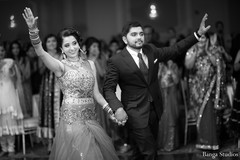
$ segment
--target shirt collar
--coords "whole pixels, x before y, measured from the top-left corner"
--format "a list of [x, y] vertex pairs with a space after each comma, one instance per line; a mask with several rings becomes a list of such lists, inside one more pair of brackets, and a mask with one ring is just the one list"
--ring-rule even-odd
[[138, 53], [141, 53], [143, 56], [143, 52], [141, 48], [140, 51], [141, 52], [137, 52], [133, 50], [128, 46], [126, 48], [127, 50], [131, 55], [138, 56]]

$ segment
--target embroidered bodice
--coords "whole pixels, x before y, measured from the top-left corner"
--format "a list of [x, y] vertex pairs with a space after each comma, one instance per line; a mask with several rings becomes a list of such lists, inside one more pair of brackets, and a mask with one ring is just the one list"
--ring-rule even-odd
[[69, 62], [65, 60], [63, 60], [64, 65], [66, 65], [73, 68], [65, 72], [63, 76], [59, 78], [59, 80], [60, 86], [64, 95], [65, 100], [66, 99], [70, 97], [73, 98], [92, 98], [93, 96], [94, 77], [91, 70], [86, 69], [83, 65], [85, 65], [82, 63], [88, 63], [86, 62], [79, 62], [79, 64], [75, 62]]
[[62, 76], [58, 78], [59, 84], [63, 93], [63, 100], [61, 110], [61, 117], [66, 123], [71, 124], [75, 122], [82, 122], [85, 120], [95, 119], [96, 117], [94, 105], [93, 94], [94, 81], [95, 81], [93, 73], [91, 69], [86, 65], [87, 61], [71, 62], [70, 62], [66, 60], [62, 60], [62, 62], [65, 66], [66, 69], [66, 67], [71, 68], [66, 71]]

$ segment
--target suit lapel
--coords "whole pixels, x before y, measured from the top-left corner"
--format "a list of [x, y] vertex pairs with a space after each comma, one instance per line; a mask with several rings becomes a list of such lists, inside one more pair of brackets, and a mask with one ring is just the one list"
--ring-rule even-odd
[[143, 52], [148, 58], [148, 68], [149, 66], [148, 75], [148, 83], [152, 82], [151, 81], [153, 72], [154, 60], [153, 54], [149, 54], [149, 52], [147, 52], [143, 47]]
[[124, 57], [123, 59], [127, 65], [128, 65], [130, 69], [136, 71], [136, 74], [146, 83], [147, 83], [141, 71], [130, 54], [125, 47], [124, 50], [122, 52], [123, 57]]

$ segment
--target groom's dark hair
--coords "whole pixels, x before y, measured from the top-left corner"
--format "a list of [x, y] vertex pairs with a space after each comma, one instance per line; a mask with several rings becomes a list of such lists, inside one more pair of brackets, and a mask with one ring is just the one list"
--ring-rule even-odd
[[134, 27], [139, 27], [143, 28], [143, 27], [140, 23], [136, 21], [131, 21], [133, 22], [127, 22], [129, 23], [125, 24], [122, 30], [122, 36], [126, 36], [131, 28]]

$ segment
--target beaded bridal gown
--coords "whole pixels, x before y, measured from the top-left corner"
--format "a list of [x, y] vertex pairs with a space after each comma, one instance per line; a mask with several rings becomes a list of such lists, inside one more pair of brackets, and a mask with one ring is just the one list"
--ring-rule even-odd
[[100, 125], [97, 120], [97, 116], [95, 112], [95, 106], [93, 96], [93, 89], [95, 81], [94, 77], [93, 72], [90, 68], [88, 63], [94, 63], [91, 61], [85, 61], [81, 60], [78, 62], [70, 62], [66, 60], [62, 60], [63, 64], [65, 65], [65, 69], [70, 67], [71, 69], [66, 71], [62, 76], [58, 78], [59, 83], [61, 88], [64, 95], [62, 104], [61, 109], [60, 117], [60, 121], [59, 125], [56, 130], [56, 135], [50, 157], [50, 159], [59, 160], [118, 160], [118, 158], [111, 139], [106, 133]]

